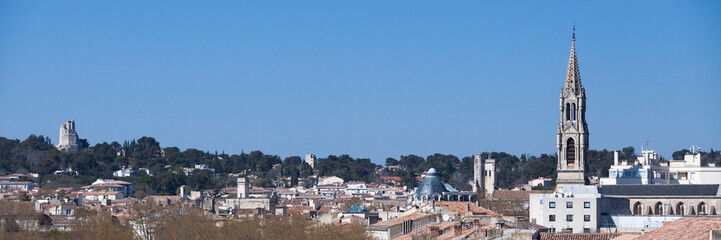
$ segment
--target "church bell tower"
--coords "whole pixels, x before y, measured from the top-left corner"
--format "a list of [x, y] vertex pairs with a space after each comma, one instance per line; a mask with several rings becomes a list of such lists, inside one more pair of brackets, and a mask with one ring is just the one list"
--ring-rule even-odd
[[588, 128], [585, 120], [586, 102], [585, 90], [582, 86], [575, 48], [575, 25], [574, 28], [571, 51], [564, 85], [561, 91], [560, 98], [560, 114], [561, 118], [558, 126], [557, 137], [558, 158], [557, 173], [557, 185], [581, 184], [585, 184], [584, 170], [586, 161], [586, 155], [588, 148]]

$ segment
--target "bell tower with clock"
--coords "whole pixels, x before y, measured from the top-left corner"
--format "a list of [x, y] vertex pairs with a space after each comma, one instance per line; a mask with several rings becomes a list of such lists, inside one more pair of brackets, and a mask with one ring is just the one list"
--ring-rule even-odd
[[561, 118], [558, 126], [557, 137], [558, 158], [557, 173], [557, 179], [556, 181], [558, 185], [580, 184], [585, 184], [585, 171], [586, 155], [588, 148], [588, 129], [585, 119], [586, 101], [585, 90], [582, 85], [575, 48], [575, 25], [574, 27], [571, 51], [564, 85], [561, 91], [560, 98], [560, 114]]

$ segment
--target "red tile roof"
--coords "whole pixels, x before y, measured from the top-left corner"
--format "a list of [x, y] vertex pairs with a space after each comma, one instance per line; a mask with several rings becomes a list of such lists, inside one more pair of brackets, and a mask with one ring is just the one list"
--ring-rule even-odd
[[662, 227], [649, 232], [638, 237], [637, 240], [654, 240], [677, 239], [696, 240], [709, 239], [710, 231], [712, 229], [716, 229], [721, 228], [721, 217], [684, 217], [672, 222], [665, 223]]
[[401, 177], [395, 176], [383, 176], [382, 175], [381, 180], [386, 181], [392, 180], [398, 182], [400, 182], [402, 180]]
[[397, 224], [399, 224], [406, 220], [415, 220], [423, 218], [428, 216], [431, 214], [417, 213], [412, 213], [412, 214], [397, 218], [385, 221], [384, 221], [374, 224], [374, 226], [393, 226]]
[[477, 206], [471, 202], [465, 202], [443, 201], [437, 201], [434, 206], [439, 206], [449, 211], [459, 213], [463, 213], [470, 210], [474, 214], [482, 214], [498, 216], [499, 214], [482, 207]]
[[542, 240], [611, 240], [625, 233], [578, 233], [574, 234], [568, 233], [541, 233], [540, 238]]
[[119, 193], [120, 192], [114, 191], [109, 192], [103, 191], [99, 191], [101, 192], [85, 192], [81, 194], [84, 195], [115, 195]]

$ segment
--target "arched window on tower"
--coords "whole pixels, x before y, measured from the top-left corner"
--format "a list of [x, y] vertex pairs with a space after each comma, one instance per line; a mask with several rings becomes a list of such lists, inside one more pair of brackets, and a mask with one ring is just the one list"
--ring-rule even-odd
[[571, 104], [567, 103], [565, 109], [564, 107], [565, 116], [565, 120], [570, 120], [570, 105]]
[[571, 118], [574, 122], [576, 119], [576, 107], [575, 103], [572, 103], [571, 112]]
[[575, 158], [576, 154], [575, 153], [576, 151], [575, 146], [575, 142], [573, 138], [569, 138], [567, 141], [566, 150], [566, 155], [567, 165], [570, 166], [574, 166], [575, 164]]

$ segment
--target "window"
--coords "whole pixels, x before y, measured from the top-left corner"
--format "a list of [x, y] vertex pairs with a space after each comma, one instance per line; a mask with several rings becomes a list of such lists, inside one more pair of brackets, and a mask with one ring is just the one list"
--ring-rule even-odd
[[556, 203], [554, 202], [549, 202], [549, 208], [555, 208], [556, 207]]
[[584, 222], [590, 222], [591, 218], [590, 215], [584, 215]]
[[573, 221], [573, 215], [570, 214], [566, 216], [566, 221], [571, 222]]
[[590, 208], [590, 204], [591, 206], [590, 202], [584, 202], [584, 208]]
[[590, 228], [584, 228], [584, 233], [591, 233], [591, 232]]
[[576, 152], [575, 146], [575, 142], [573, 138], [569, 138], [567, 141], [566, 150], [566, 157], [567, 165], [570, 166], [574, 166], [575, 164], [575, 150]]
[[573, 202], [567, 202], [566, 204], [566, 208], [573, 208]]
[[554, 222], [556, 220], [556, 216], [554, 215], [549, 215], [549, 220], [550, 222]]
[[564, 109], [566, 117], [565, 115], [565, 117], [567, 121], [570, 120], [570, 115], [571, 111], [570, 109], [570, 105], [568, 102], [566, 105], [566, 108]]

